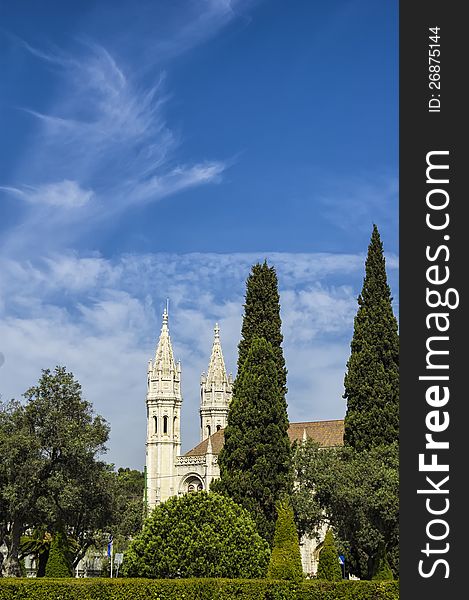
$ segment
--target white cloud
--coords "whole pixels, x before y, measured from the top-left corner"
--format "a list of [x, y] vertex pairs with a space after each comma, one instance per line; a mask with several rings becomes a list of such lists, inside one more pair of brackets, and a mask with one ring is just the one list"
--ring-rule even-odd
[[296, 344], [309, 343], [319, 336], [342, 334], [349, 330], [357, 307], [356, 294], [351, 286], [324, 286], [319, 284], [298, 290], [286, 289], [283, 293], [283, 303], [289, 310], [285, 312], [284, 323], [286, 334]]
[[[246, 281], [252, 263], [266, 258], [277, 267], [281, 299], [285, 352], [289, 374], [288, 378], [290, 419], [298, 421], [342, 417], [345, 409], [342, 387], [358, 294], [362, 283], [364, 257], [348, 255], [268, 253], [252, 254], [194, 254], [167, 254], [125, 255], [113, 260], [69, 254], [53, 256], [33, 263], [0, 259], [0, 351], [6, 360], [0, 371], [0, 392], [4, 398], [17, 397], [38, 379], [41, 369], [64, 363], [82, 383], [85, 395], [111, 424], [112, 430], [109, 459], [119, 464], [142, 468], [144, 457], [146, 364], [153, 355], [161, 324], [161, 313], [168, 296], [170, 301], [170, 330], [176, 357], [182, 361], [184, 403], [183, 408], [183, 442], [186, 450], [198, 442], [198, 423], [199, 376], [207, 367], [211, 348], [214, 322], [219, 321], [227, 369], [235, 372]], [[397, 273], [389, 266], [388, 272], [392, 278]]]

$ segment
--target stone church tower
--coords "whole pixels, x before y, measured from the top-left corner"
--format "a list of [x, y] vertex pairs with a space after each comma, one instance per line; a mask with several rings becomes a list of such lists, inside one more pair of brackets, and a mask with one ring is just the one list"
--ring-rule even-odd
[[203, 373], [201, 377], [200, 390], [200, 442], [210, 437], [214, 433], [226, 427], [230, 402], [232, 397], [232, 387], [233, 381], [232, 374], [227, 375], [220, 340], [219, 327], [217, 322], [214, 331], [214, 338], [210, 360], [207, 374]]
[[168, 328], [168, 313], [166, 308], [163, 314], [162, 328], [154, 360], [148, 362], [146, 403], [147, 407], [146, 475], [146, 490], [145, 494], [147, 506], [152, 509], [158, 504], [177, 494], [176, 467], [176, 459], [180, 454], [181, 443], [180, 434], [180, 414], [182, 401], [181, 388], [181, 370], [180, 363], [175, 364]]
[[[210, 483], [221, 476], [217, 459], [224, 443], [224, 430], [227, 423], [232, 394], [233, 377], [227, 374], [221, 346], [219, 326], [215, 326], [212, 350], [207, 373], [202, 374], [200, 385], [200, 441], [197, 446], [181, 455], [180, 418], [182, 401], [181, 388], [181, 366], [175, 363], [168, 328], [168, 312], [165, 308], [160, 336], [154, 360], [148, 363], [146, 406], [147, 414], [145, 501], [149, 510], [171, 497], [210, 489]], [[343, 446], [344, 420], [290, 423], [288, 434], [291, 442], [300, 442], [311, 439], [324, 449]], [[314, 575], [317, 570], [319, 555], [322, 545], [314, 536], [303, 536], [300, 545], [304, 572]], [[322, 541], [327, 527], [318, 532]]]

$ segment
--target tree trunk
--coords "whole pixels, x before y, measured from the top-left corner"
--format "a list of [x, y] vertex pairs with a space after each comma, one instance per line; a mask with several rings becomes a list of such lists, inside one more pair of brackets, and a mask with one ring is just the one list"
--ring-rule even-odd
[[21, 572], [18, 555], [19, 553], [21, 526], [21, 521], [17, 519], [12, 522], [11, 537], [11, 544], [7, 558], [4, 562], [4, 573], [6, 577], [21, 577]]
[[49, 555], [49, 550], [47, 549], [40, 553], [38, 557], [38, 566], [36, 576], [37, 578], [42, 577], [46, 576], [45, 575], [46, 566]]

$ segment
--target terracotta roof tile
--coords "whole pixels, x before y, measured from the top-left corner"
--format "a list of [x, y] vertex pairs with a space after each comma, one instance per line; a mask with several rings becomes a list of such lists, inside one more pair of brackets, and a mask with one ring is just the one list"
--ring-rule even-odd
[[289, 437], [291, 442], [303, 440], [306, 431], [306, 437], [318, 443], [320, 447], [335, 447], [343, 445], [344, 425], [344, 420], [329, 420], [325, 421], [305, 422], [291, 423], [288, 432]]
[[[221, 429], [210, 436], [211, 441], [212, 445], [212, 453], [218, 455], [224, 443], [224, 431], [225, 430]], [[207, 450], [208, 442], [208, 438], [198, 444], [197, 446], [185, 453], [185, 456], [202, 456], [206, 454]]]
[[[306, 431], [306, 437], [318, 443], [320, 447], [334, 447], [343, 445], [344, 424], [344, 420], [329, 420], [325, 421], [290, 423], [288, 434], [291, 442], [303, 440]], [[224, 443], [224, 430], [222, 429], [210, 436], [213, 454], [218, 455]], [[185, 454], [185, 456], [202, 456], [206, 454], [208, 443], [208, 438], [207, 438]]]

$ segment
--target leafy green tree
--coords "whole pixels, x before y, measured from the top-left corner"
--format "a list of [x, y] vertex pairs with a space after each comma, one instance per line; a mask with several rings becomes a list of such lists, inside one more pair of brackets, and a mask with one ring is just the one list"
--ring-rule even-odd
[[261, 538], [249, 513], [228, 498], [213, 493], [199, 492], [169, 499], [164, 503], [157, 506], [145, 522], [143, 530], [131, 543], [124, 557], [123, 569], [125, 576], [154, 578], [225, 577], [234, 578], [238, 577], [251, 578], [265, 576], [270, 553], [267, 543]]
[[44, 459], [41, 455], [38, 441], [31, 430], [26, 415], [26, 408], [16, 401], [0, 404], [0, 515], [1, 519], [0, 530], [1, 536], [0, 545], [3, 541], [7, 548], [7, 556], [2, 566], [4, 575], [11, 577], [20, 577], [21, 573], [19, 556], [21, 535], [26, 525], [38, 518], [37, 501], [43, 488], [40, 475], [44, 467]]
[[328, 472], [332, 473], [330, 482], [333, 478], [332, 469], [337, 467], [335, 459], [336, 453], [335, 449], [322, 450], [317, 443], [309, 439], [305, 442], [293, 444], [293, 467], [295, 475], [295, 486], [291, 497], [297, 529], [300, 538], [306, 534], [317, 537], [317, 531], [325, 524], [325, 511], [316, 492], [316, 482]]
[[114, 506], [112, 518], [109, 527], [113, 534], [115, 551], [121, 552], [127, 548], [129, 541], [141, 531], [143, 524], [144, 506], [143, 502], [144, 488], [144, 474], [140, 471], [127, 468], [119, 468], [114, 475]]
[[[274, 267], [269, 267], [266, 261], [262, 264], [258, 263], [253, 266], [247, 281], [241, 337], [238, 347], [238, 374], [242, 370], [252, 343], [255, 338], [263, 338], [272, 345], [276, 366], [277, 376], [281, 392], [284, 396], [287, 390], [286, 385], [287, 372], [282, 347], [283, 337], [281, 330], [280, 308], [277, 275]], [[234, 389], [237, 383], [235, 379]]]
[[104, 450], [110, 429], [102, 417], [94, 415], [91, 404], [82, 398], [80, 385], [64, 367], [56, 367], [55, 371], [44, 370], [38, 384], [25, 392], [26, 406], [14, 401], [0, 407], [0, 452], [2, 456], [0, 498], [3, 538], [8, 548], [8, 556], [4, 566], [5, 574], [19, 576], [20, 535], [27, 529], [42, 526], [52, 534], [65, 530], [69, 538], [76, 540], [74, 566], [89, 546], [96, 542], [96, 531], [107, 526], [111, 518], [113, 501], [112, 470], [98, 458]]
[[358, 299], [359, 308], [355, 319], [351, 351], [344, 383], [345, 389], [344, 397], [347, 401], [347, 410], [345, 421], [344, 444], [359, 450], [368, 449], [374, 446], [391, 444], [399, 439], [399, 343], [397, 322], [392, 309], [392, 299], [387, 280], [383, 247], [377, 227], [374, 224], [365, 267], [366, 272], [362, 291]]
[[109, 427], [102, 417], [94, 414], [92, 405], [83, 398], [80, 383], [63, 367], [56, 367], [54, 371], [44, 370], [37, 386], [30, 388], [24, 395], [27, 401], [26, 410], [28, 420], [45, 458], [44, 468], [40, 479], [48, 484], [39, 497], [38, 506], [42, 511], [43, 521], [52, 533], [66, 529], [68, 536], [76, 541], [77, 550], [73, 562], [74, 567], [89, 546], [96, 543], [96, 532], [107, 525], [112, 517], [113, 499], [111, 483], [112, 468], [98, 458], [107, 450], [105, 446], [109, 435]]
[[295, 466], [298, 484], [295, 488], [293, 500], [296, 514], [302, 531], [314, 535], [318, 527], [329, 522], [334, 528], [343, 547], [349, 569], [363, 579], [371, 579], [377, 571], [382, 555], [386, 553], [394, 573], [398, 576], [399, 514], [399, 454], [397, 442], [390, 446], [375, 447], [366, 451], [358, 452], [349, 447], [338, 449], [322, 450], [308, 441], [296, 449]]
[[320, 551], [318, 568], [317, 573], [317, 578], [323, 580], [334, 581], [338, 581], [342, 579], [342, 572], [339, 560], [339, 556], [333, 534], [332, 529], [328, 529], [323, 544], [322, 550]]
[[241, 371], [238, 375], [236, 389], [231, 403], [225, 435], [224, 446], [219, 454], [220, 480], [213, 482], [212, 489], [230, 497], [250, 512], [256, 522], [259, 532], [271, 543], [273, 538], [276, 516], [276, 503], [285, 494], [290, 493], [292, 484], [291, 457], [291, 448], [288, 436], [288, 420], [285, 400], [278, 381], [277, 361], [271, 344], [262, 338], [258, 339], [254, 338]]
[[45, 570], [45, 577], [52, 578], [56, 578], [71, 577], [72, 574], [70, 556], [65, 534], [59, 532], [54, 535], [51, 543], [49, 555]]
[[291, 503], [287, 498], [278, 503], [277, 513], [278, 512], [274, 537], [274, 542], [267, 575], [271, 579], [295, 580], [302, 580], [303, 574], [301, 556], [297, 531], [294, 519], [293, 509]]

